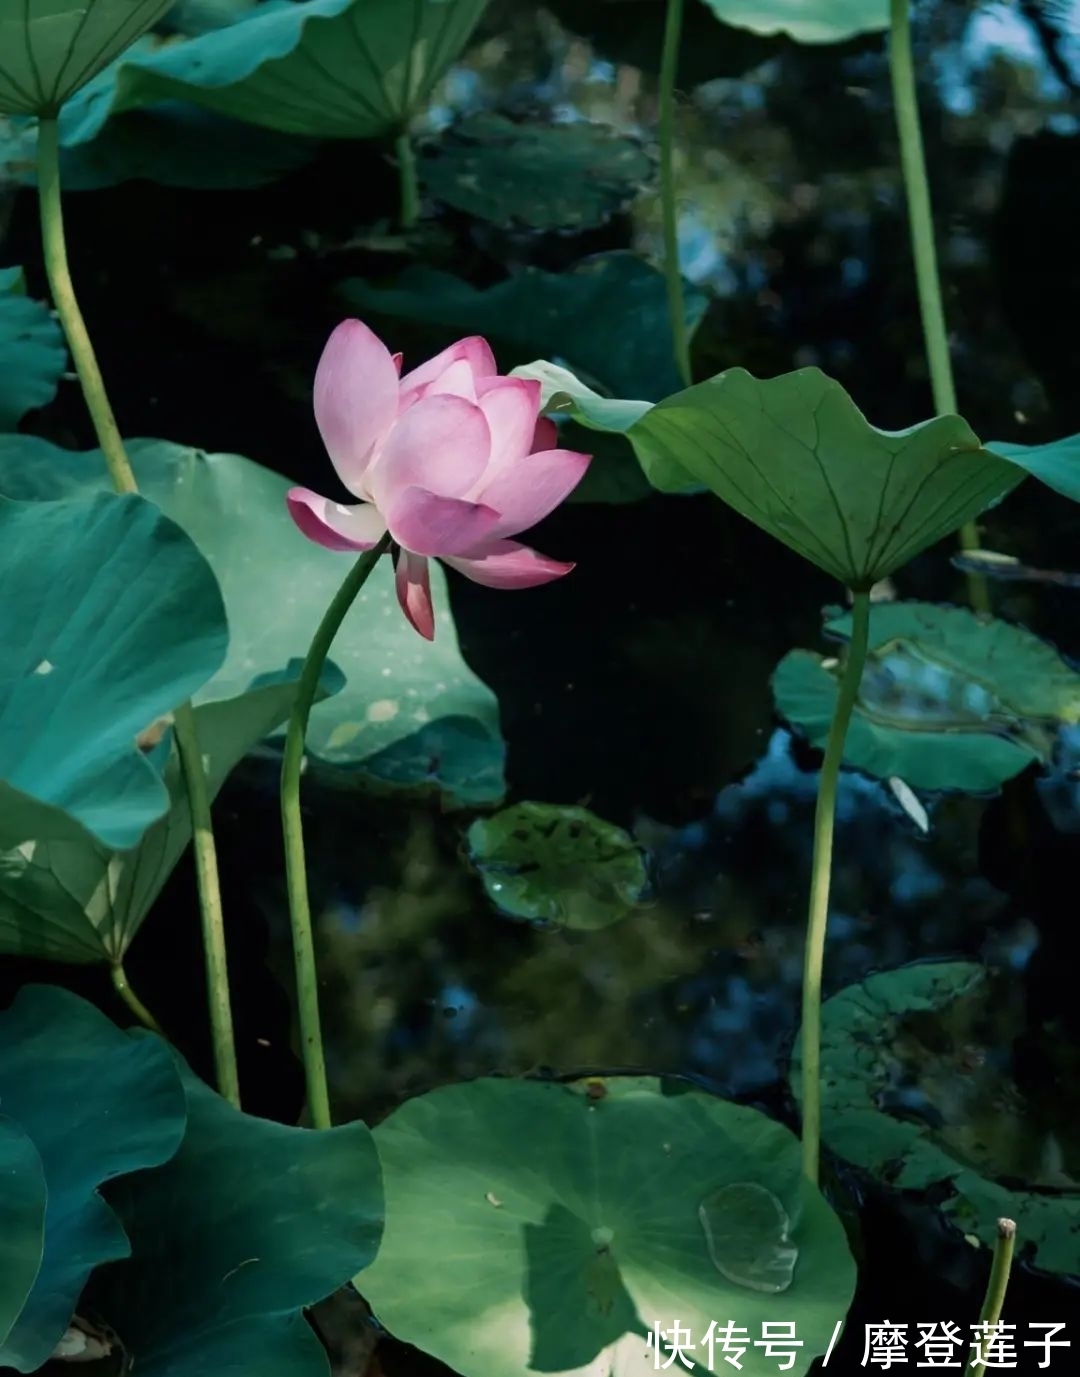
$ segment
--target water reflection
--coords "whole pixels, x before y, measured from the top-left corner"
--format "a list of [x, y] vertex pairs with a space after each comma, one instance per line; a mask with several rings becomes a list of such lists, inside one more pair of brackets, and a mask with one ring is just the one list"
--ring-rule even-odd
[[[816, 775], [800, 765], [790, 735], [780, 730], [747, 778], [722, 790], [710, 815], [677, 830], [640, 816], [636, 832], [650, 850], [657, 898], [608, 930], [580, 933], [518, 924], [496, 914], [464, 860], [463, 820], [348, 800], [318, 800], [319, 827], [311, 837], [312, 871], [325, 879], [318, 905], [318, 938], [334, 1094], [342, 1116], [380, 1116], [407, 1095], [477, 1074], [565, 1074], [619, 1068], [689, 1074], [728, 1094], [765, 1094], [779, 1078], [796, 1026]], [[829, 992], [874, 970], [938, 951], [960, 952], [1022, 966], [1034, 942], [1033, 931], [973, 869], [980, 800], [928, 801], [930, 835], [924, 836], [885, 784], [846, 774], [840, 789], [833, 905], [826, 965]], [[287, 946], [282, 932], [279, 967], [287, 980]], [[273, 909], [280, 900], [270, 891], [262, 898]]]

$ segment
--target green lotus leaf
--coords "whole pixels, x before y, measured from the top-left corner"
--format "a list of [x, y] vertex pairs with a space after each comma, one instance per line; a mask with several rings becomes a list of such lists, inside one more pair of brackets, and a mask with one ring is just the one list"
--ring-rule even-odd
[[[345, 676], [345, 688], [313, 708], [306, 746], [314, 761], [366, 786], [439, 793], [450, 803], [498, 804], [506, 792], [497, 701], [462, 661], [447, 603], [445, 577], [434, 561], [430, 568], [437, 627], [435, 643], [422, 642], [398, 609], [389, 559], [374, 570], [334, 641], [332, 659]], [[216, 573], [228, 614], [230, 641], [225, 665], [194, 695], [196, 706], [242, 695], [257, 676], [279, 672], [281, 666], [306, 655], [313, 633], [349, 567], [349, 557], [325, 550], [300, 536], [285, 509], [289, 481], [238, 455], [210, 454], [164, 441], [130, 441], [129, 452], [141, 491], [184, 528]], [[0, 491], [27, 498], [91, 491], [103, 484], [100, 454], [68, 452], [29, 436], [0, 437]]]
[[[871, 606], [869, 654], [846, 741], [844, 759], [851, 766], [881, 778], [899, 777], [911, 787], [939, 791], [989, 792], [1035, 761], [1050, 762], [1059, 726], [1080, 721], [1080, 676], [1045, 642], [1028, 631], [999, 620], [982, 620], [967, 609], [919, 603], [882, 603]], [[837, 660], [797, 649], [783, 659], [774, 674], [773, 691], [779, 711], [815, 745], [824, 747], [838, 697]], [[843, 640], [851, 634], [851, 616], [847, 614], [826, 621], [825, 634]]]
[[[824, 1141], [831, 1150], [898, 1190], [927, 1192], [956, 1228], [992, 1247], [1000, 1217], [1014, 1219], [1028, 1259], [1045, 1272], [1080, 1274], [1080, 1182], [1077, 1178], [1075, 1071], [1063, 1076], [1049, 1102], [1032, 1103], [1001, 1068], [1016, 1037], [1024, 1031], [1023, 987], [1011, 970], [995, 972], [970, 962], [924, 962], [873, 975], [830, 998], [823, 1007], [822, 1060], [822, 1120]], [[799, 1094], [801, 1042], [796, 1044], [790, 1076], [792, 1088]]]
[[63, 103], [163, 16], [173, 0], [0, 0], [0, 114], [55, 115]]
[[0, 269], [0, 431], [14, 430], [26, 412], [46, 405], [53, 400], [61, 376], [67, 364], [67, 354], [61, 330], [44, 304], [30, 299], [25, 295], [21, 269]]
[[466, 117], [424, 149], [418, 165], [422, 184], [432, 199], [503, 228], [524, 227], [538, 231], [583, 229], [600, 225], [637, 197], [653, 175], [653, 163], [639, 142], [590, 121], [565, 124], [518, 123], [498, 114], [485, 112]]
[[[129, 848], [167, 811], [168, 795], [159, 771], [136, 746], [137, 736], [203, 686], [225, 661], [228, 639], [224, 605], [212, 569], [180, 527], [141, 496], [103, 494], [48, 502], [0, 500], [0, 574], [6, 594], [0, 603], [0, 640], [6, 648], [5, 676], [0, 682], [0, 852], [76, 826], [110, 847]], [[2, 437], [5, 444], [20, 445], [27, 437]]]
[[488, 0], [300, 0], [299, 4], [270, 2], [251, 9], [234, 22], [123, 62], [117, 72], [113, 114], [173, 99], [187, 101], [235, 119], [288, 133], [319, 138], [374, 138], [400, 131], [423, 106], [441, 77], [463, 49], [485, 8]]
[[[710, 1365], [704, 1339], [710, 1324], [730, 1321], [748, 1331], [743, 1370], [754, 1377], [777, 1371], [759, 1343], [763, 1321], [793, 1323], [802, 1342], [790, 1371], [804, 1374], [827, 1346], [851, 1299], [856, 1275], [842, 1226], [818, 1192], [802, 1183], [798, 1141], [786, 1128], [758, 1113], [693, 1090], [670, 1093], [654, 1078], [620, 1077], [568, 1085], [491, 1078], [445, 1087], [406, 1102], [375, 1128], [386, 1193], [387, 1227], [378, 1258], [357, 1282], [378, 1318], [392, 1333], [471, 1377], [516, 1377], [537, 1372], [641, 1374], [657, 1369], [654, 1325], [669, 1335], [677, 1322], [696, 1347], [684, 1350], [700, 1371], [726, 1372], [728, 1365], [718, 1342]], [[799, 1252], [783, 1293], [756, 1284], [778, 1248]], [[766, 1220], [750, 1190], [724, 1195], [733, 1186], [759, 1187], [776, 1201]]]
[[0, 1014], [0, 1098], [6, 1115], [29, 1136], [43, 1166], [47, 1195], [43, 1256], [30, 1295], [0, 1349], [0, 1366], [25, 1373], [38, 1369], [49, 1357], [66, 1330], [77, 1300], [93, 1268], [129, 1255], [129, 1243], [121, 1223], [98, 1191], [103, 1182], [164, 1163], [174, 1155], [184, 1134], [186, 1111], [183, 1090], [170, 1049], [161, 1039], [150, 1035], [135, 1040], [114, 1026], [90, 1004], [55, 986], [24, 987], [9, 1010]]
[[469, 858], [479, 873], [488, 896], [499, 910], [510, 916], [571, 929], [592, 930], [609, 926], [629, 915], [648, 887], [644, 852], [628, 834], [583, 808], [526, 802], [476, 820], [467, 831]]
[[1074, 501], [1080, 501], [1080, 434], [1037, 445], [1026, 445], [1002, 442], [987, 442], [987, 449], [1018, 466], [1051, 488]]
[[[170, 802], [168, 813], [150, 828], [133, 850], [114, 851], [74, 827], [24, 842], [0, 858], [0, 951], [78, 963], [121, 960], [191, 838], [190, 808], [175, 742], [169, 732], [163, 742], [166, 753], [163, 775]], [[234, 767], [287, 718], [295, 697], [301, 663], [295, 660], [285, 672], [256, 679], [245, 691], [222, 701], [202, 703], [195, 708], [196, 727], [211, 799], [215, 797]], [[325, 666], [317, 702], [340, 689], [344, 680], [334, 666]]]
[[23, 1129], [10, 1118], [0, 1116], [0, 1236], [0, 1351], [4, 1345], [30, 1294], [43, 1260], [47, 1190], [43, 1165], [33, 1142]]
[[302, 1312], [337, 1290], [375, 1257], [383, 1226], [383, 1196], [380, 1166], [370, 1131], [360, 1122], [320, 1131], [281, 1125], [240, 1113], [181, 1066], [189, 1126], [180, 1150], [166, 1166], [119, 1183], [108, 1193], [132, 1240], [131, 1262], [109, 1270], [97, 1304], [144, 1377], [204, 1377], [208, 1374], [249, 1373], [265, 1377], [328, 1377], [327, 1353]]
[[699, 481], [760, 527], [853, 589], [868, 589], [930, 545], [956, 530], [1023, 481], [1024, 471], [983, 449], [968, 425], [957, 416], [943, 416], [895, 433], [872, 427], [840, 385], [813, 367], [761, 381], [738, 367], [670, 397], [642, 415], [627, 432], [648, 477], [662, 491], [680, 491]]
[[704, 0], [705, 4], [725, 23], [765, 36], [784, 34], [801, 43], [816, 44], [842, 42], [863, 33], [885, 31], [890, 27], [889, 0]]

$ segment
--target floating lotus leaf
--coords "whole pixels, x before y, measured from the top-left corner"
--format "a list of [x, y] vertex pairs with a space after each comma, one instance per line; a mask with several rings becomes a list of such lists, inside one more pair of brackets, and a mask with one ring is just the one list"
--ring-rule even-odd
[[[648, 1344], [655, 1325], [669, 1337], [678, 1322], [696, 1371], [728, 1372], [730, 1365], [718, 1341], [710, 1364], [705, 1338], [711, 1322], [731, 1322], [747, 1331], [742, 1370], [751, 1377], [775, 1374], [780, 1360], [761, 1347], [763, 1322], [793, 1323], [802, 1342], [788, 1371], [802, 1375], [826, 1349], [854, 1293], [855, 1269], [841, 1224], [818, 1191], [803, 1182], [798, 1141], [787, 1128], [754, 1110], [650, 1078], [616, 1077], [566, 1084], [486, 1079], [446, 1087], [405, 1102], [375, 1128], [386, 1193], [387, 1227], [377, 1260], [356, 1282], [381, 1324], [468, 1377], [517, 1377], [538, 1372], [643, 1377], [669, 1360]], [[761, 1288], [761, 1277], [778, 1277], [770, 1258], [779, 1249], [791, 1282], [780, 1292]], [[759, 1191], [732, 1189], [757, 1186], [777, 1203], [764, 1215]], [[787, 1222], [778, 1229], [777, 1206]]]
[[[957, 1228], [992, 1247], [1000, 1217], [1013, 1219], [1029, 1261], [1049, 1272], [1080, 1275], [1080, 1146], [1077, 1142], [1076, 1069], [1064, 1069], [1054, 1093], [1038, 1104], [1028, 1101], [1008, 1075], [1009, 1051], [1024, 1028], [1023, 989], [1012, 970], [995, 972], [969, 962], [923, 962], [871, 976], [834, 996], [823, 1005], [822, 1062], [822, 1121], [824, 1141], [831, 1150], [899, 1190], [928, 1192]], [[800, 1047], [797, 1042], [789, 1079], [797, 1095], [800, 1089]]]
[[522, 803], [474, 821], [467, 834], [470, 859], [479, 872], [490, 899], [503, 913], [553, 926], [590, 930], [609, 926], [630, 914], [646, 889], [647, 875], [643, 851], [627, 833], [582, 808], [538, 803]]
[[580, 230], [600, 225], [634, 199], [653, 176], [653, 162], [638, 142], [597, 124], [582, 121], [568, 124], [518, 123], [496, 114], [482, 113], [465, 118], [426, 149], [420, 161], [420, 178], [428, 193], [439, 202], [504, 228], [525, 227], [535, 230]]
[[[1049, 762], [1060, 725], [1080, 722], [1080, 677], [1049, 644], [1023, 629], [995, 619], [985, 621], [966, 609], [919, 603], [881, 603], [871, 608], [869, 653], [845, 746], [845, 763], [884, 779], [897, 777], [916, 789], [984, 792], [995, 788], [1035, 761]], [[825, 745], [837, 700], [839, 667], [836, 659], [796, 649], [782, 660], [773, 677], [773, 691], [779, 711], [817, 747]], [[841, 640], [851, 635], [851, 616], [847, 614], [827, 620], [825, 634]]]

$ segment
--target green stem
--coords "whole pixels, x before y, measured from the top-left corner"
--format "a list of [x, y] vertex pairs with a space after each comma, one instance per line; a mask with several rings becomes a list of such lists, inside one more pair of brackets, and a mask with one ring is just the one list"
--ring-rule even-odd
[[[934, 406], [938, 415], [957, 415], [957, 399], [950, 355], [935, 242], [932, 211], [919, 112], [912, 51], [909, 0], [891, 0], [889, 58], [895, 115], [897, 124], [919, 303]], [[968, 577], [969, 592], [976, 611], [986, 613], [992, 609], [986, 578], [973, 574]], [[961, 548], [966, 551], [978, 549], [980, 544], [977, 526], [969, 521], [960, 532]]]
[[112, 984], [123, 1001], [142, 1025], [164, 1038], [165, 1035], [161, 1027], [147, 1007], [132, 989], [121, 961], [115, 961], [111, 967]]
[[659, 103], [659, 134], [661, 202], [663, 225], [664, 265], [670, 321], [676, 366], [685, 387], [693, 382], [682, 278], [679, 264], [674, 153], [675, 86], [683, 18], [683, 0], [668, 0], [660, 72]]
[[[1016, 1223], [1008, 1218], [1000, 1218], [997, 1222], [997, 1232], [991, 1269], [980, 1317], [980, 1324], [996, 1326], [1000, 1321], [1008, 1286], [1015, 1244]], [[979, 1365], [976, 1361], [980, 1355], [978, 1347], [973, 1345], [975, 1351], [968, 1370], [974, 1372]], [[994, 1331], [982, 1330], [982, 1334], [987, 1336]]]
[[[78, 304], [69, 269], [63, 221], [59, 157], [59, 135], [56, 115], [39, 118], [38, 153], [38, 181], [43, 251], [50, 288], [113, 487], [120, 493], [136, 493], [138, 487], [109, 400], [87, 327]], [[174, 726], [191, 813], [194, 849], [210, 987], [209, 995], [219, 1089], [233, 1104], [239, 1104], [235, 1051], [224, 951], [224, 933], [216, 853], [211, 824], [209, 794], [192, 707], [189, 702], [176, 710]], [[120, 969], [114, 966], [114, 982], [124, 999], [135, 999]]]
[[194, 711], [190, 703], [185, 703], [174, 713], [174, 732], [190, 808], [193, 845], [200, 905], [209, 1008], [218, 1088], [223, 1097], [236, 1108], [240, 1108], [239, 1084], [228, 975], [223, 910], [208, 786], [200, 748]]
[[801, 1054], [802, 1058], [802, 1146], [804, 1175], [816, 1186], [819, 1172], [821, 1126], [821, 1004], [823, 963], [829, 903], [837, 788], [845, 741], [864, 666], [868, 647], [870, 602], [869, 591], [855, 592], [851, 634], [840, 678], [837, 700], [824, 754], [816, 801], [809, 910], [805, 947], [802, 998]]
[[395, 139], [395, 151], [398, 168], [400, 189], [400, 219], [402, 228], [408, 230], [414, 229], [420, 219], [420, 195], [417, 165], [414, 148], [409, 132], [404, 129]]
[[136, 492], [137, 486], [108, 397], [89, 334], [74, 291], [67, 256], [61, 199], [58, 122], [56, 116], [43, 116], [39, 120], [37, 161], [41, 231], [46, 272], [54, 301], [114, 488], [121, 493]]
[[280, 781], [281, 814], [285, 854], [287, 890], [292, 934], [299, 1025], [309, 1111], [313, 1126], [318, 1130], [332, 1126], [319, 1008], [318, 986], [307, 879], [300, 793], [306, 731], [325, 661], [338, 629], [377, 562], [390, 546], [390, 537], [386, 534], [372, 550], [364, 553], [354, 563], [319, 624], [303, 664], [287, 730]]

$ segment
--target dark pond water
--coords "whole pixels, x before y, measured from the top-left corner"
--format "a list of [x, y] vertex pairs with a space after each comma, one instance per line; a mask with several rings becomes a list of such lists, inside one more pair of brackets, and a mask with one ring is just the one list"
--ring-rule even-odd
[[[500, 698], [510, 798], [586, 804], [650, 846], [654, 900], [630, 921], [596, 934], [543, 931], [496, 917], [460, 853], [466, 815], [311, 788], [305, 798], [333, 1084], [340, 1117], [378, 1118], [408, 1095], [475, 1074], [632, 1068], [685, 1076], [790, 1116], [784, 1062], [796, 1027], [817, 756], [792, 738], [773, 712], [769, 675], [789, 648], [820, 646], [821, 612], [842, 592], [711, 497], [651, 498], [626, 506], [567, 505], [534, 534], [539, 549], [579, 563], [569, 579], [513, 599], [452, 578], [451, 595], [464, 657]], [[931, 414], [882, 41], [815, 49], [726, 31], [690, 0], [679, 120], [683, 272], [713, 297], [694, 346], [697, 377], [740, 363], [763, 377], [813, 362], [841, 380], [876, 425], [897, 429]], [[317, 487], [325, 465], [307, 409], [312, 368], [327, 333], [343, 312], [332, 291], [346, 275], [389, 281], [407, 259], [349, 243], [394, 211], [395, 185], [378, 149], [335, 145], [285, 181], [254, 192], [180, 192], [140, 183], [71, 197], [69, 216], [77, 273], [126, 431], [237, 451]], [[917, 7], [918, 68], [961, 410], [980, 435], [1032, 441], [1080, 431], [1080, 6], [936, 0]], [[1070, 782], [1060, 774], [1053, 814], [1033, 773], [991, 798], [934, 799], [925, 836], [882, 784], [848, 774], [842, 784], [826, 970], [827, 994], [871, 971], [934, 955], [978, 957], [1014, 969], [1037, 1015], [1077, 1027], [1076, 820]], [[456, 108], [588, 118], [654, 141], [661, 5], [647, 0], [540, 5], [493, 3], [478, 46], [447, 83], [434, 123]], [[295, 1117], [303, 1086], [289, 1043], [283, 880], [272, 767], [253, 761], [218, 802], [246, 1084], [254, 1112]], [[864, 1319], [976, 1318], [983, 1267], [919, 1211], [905, 1212], [869, 1193], [861, 1216], [866, 1263], [851, 1333]], [[454, 270], [484, 285], [526, 262], [554, 269], [614, 247], [660, 256], [658, 201], [646, 192], [623, 215], [584, 234], [499, 235], [456, 217], [444, 221]], [[131, 955], [131, 975], [166, 1024], [189, 1029], [191, 1058], [208, 1070], [190, 874], [181, 870]], [[1030, 482], [984, 519], [984, 543], [1046, 570], [1080, 568], [1080, 510]], [[1080, 660], [1080, 592], [1048, 584], [993, 584], [994, 606]], [[897, 596], [962, 601], [964, 580], [938, 547], [895, 577]], [[1019, 1319], [1069, 1319], [1062, 1288], [1020, 1277], [1012, 1302]], [[34, 207], [25, 194], [11, 201], [5, 255], [33, 261]], [[73, 391], [54, 438], [91, 443]], [[418, 1371], [419, 1358], [389, 1350], [386, 1371]], [[829, 1369], [859, 1371], [855, 1339]]]

